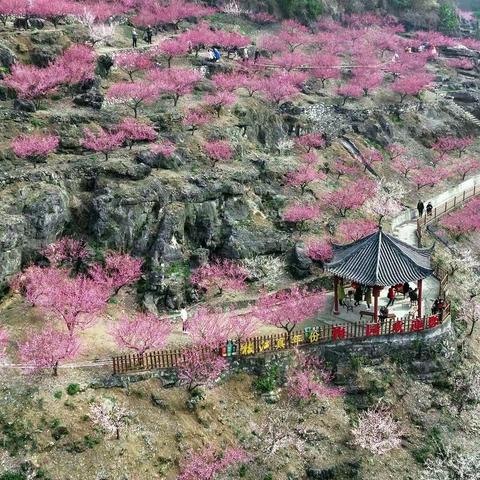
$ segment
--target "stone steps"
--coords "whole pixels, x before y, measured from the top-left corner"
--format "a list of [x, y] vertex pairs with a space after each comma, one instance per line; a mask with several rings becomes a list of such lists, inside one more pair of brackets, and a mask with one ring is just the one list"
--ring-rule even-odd
[[438, 92], [438, 95], [446, 100], [448, 100], [451, 108], [460, 116], [463, 117], [475, 125], [480, 127], [480, 120], [471, 113], [459, 105], [445, 92]]

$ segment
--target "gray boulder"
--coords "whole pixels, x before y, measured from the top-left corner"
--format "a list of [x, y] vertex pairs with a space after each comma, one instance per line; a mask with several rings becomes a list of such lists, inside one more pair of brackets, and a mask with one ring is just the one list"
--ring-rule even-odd
[[295, 245], [292, 249], [287, 257], [287, 262], [288, 268], [290, 272], [295, 278], [299, 279], [303, 279], [309, 276], [311, 272], [311, 268], [313, 264], [312, 260], [308, 256], [303, 245]]
[[156, 153], [148, 151], [143, 151], [136, 154], [135, 161], [139, 163], [144, 164], [152, 168], [159, 168], [169, 170], [175, 170], [179, 168], [182, 163], [180, 157], [175, 153], [170, 156], [166, 156], [160, 153]]
[[107, 54], [103, 54], [98, 57], [97, 61], [96, 74], [102, 77], [102, 78], [106, 78], [109, 74], [110, 70], [114, 63], [112, 58], [111, 56]]
[[0, 46], [0, 66], [4, 68], [9, 69], [16, 62], [16, 58], [12, 51], [6, 47], [4, 46]]
[[27, 112], [32, 113], [36, 112], [36, 107], [33, 101], [21, 99], [19, 99], [18, 98], [14, 100], [14, 104], [13, 106], [16, 111]]
[[33, 49], [30, 53], [30, 59], [32, 64], [39, 67], [44, 68], [48, 66], [52, 61], [54, 61], [57, 55], [61, 53], [61, 49], [57, 47], [49, 46], [40, 46], [42, 47], [37, 47]]
[[76, 105], [88, 107], [98, 110], [100, 110], [102, 107], [104, 99], [104, 95], [98, 90], [94, 88], [85, 93], [78, 95], [74, 97], [73, 101]]

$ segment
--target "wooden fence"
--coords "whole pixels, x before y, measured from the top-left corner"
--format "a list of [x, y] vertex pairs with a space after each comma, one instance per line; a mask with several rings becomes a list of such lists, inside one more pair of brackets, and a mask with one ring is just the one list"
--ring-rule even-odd
[[426, 226], [449, 213], [456, 208], [463, 205], [469, 200], [480, 194], [480, 185], [478, 188], [475, 184], [474, 187], [464, 191], [457, 195], [448, 199], [444, 203], [434, 207], [431, 215], [424, 214], [422, 217], [417, 219], [417, 231], [418, 245], [422, 247], [422, 242], [424, 231]]
[[[293, 331], [290, 336], [286, 333], [255, 337], [236, 342], [230, 341], [213, 351], [213, 354], [228, 357], [243, 357], [310, 345], [326, 343], [352, 339], [363, 339], [378, 336], [392, 336], [419, 332], [436, 328], [446, 321], [450, 314], [448, 304], [442, 315], [433, 315], [420, 318], [389, 319], [381, 323], [366, 323], [360, 322], [318, 326]], [[113, 373], [118, 374], [159, 369], [174, 368], [180, 366], [184, 359], [184, 350], [177, 350], [150, 351], [142, 355], [129, 354], [113, 357]], [[212, 350], [205, 349], [203, 353], [207, 355], [212, 355]]]

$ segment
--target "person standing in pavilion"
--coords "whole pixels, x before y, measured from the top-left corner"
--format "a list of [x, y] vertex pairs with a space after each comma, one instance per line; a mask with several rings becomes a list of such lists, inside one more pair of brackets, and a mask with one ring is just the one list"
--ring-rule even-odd
[[338, 283], [337, 288], [337, 292], [339, 305], [344, 305], [345, 293], [343, 282], [343, 281], [340, 280]]
[[367, 286], [364, 293], [364, 299], [367, 305], [368, 309], [372, 308], [371, 307], [372, 299], [372, 288], [368, 286]]
[[393, 306], [394, 304], [396, 294], [395, 287], [393, 286], [391, 286], [388, 291], [387, 296], [387, 297], [389, 300], [387, 306], [386, 304], [387, 309], [389, 306]]
[[361, 285], [358, 285], [355, 290], [354, 295], [354, 305], [357, 306], [362, 302], [363, 298], [363, 289]]

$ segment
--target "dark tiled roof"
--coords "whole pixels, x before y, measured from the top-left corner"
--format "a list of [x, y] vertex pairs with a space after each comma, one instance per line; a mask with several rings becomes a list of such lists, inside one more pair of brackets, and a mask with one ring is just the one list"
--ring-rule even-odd
[[384, 232], [380, 229], [379, 231], [351, 244], [345, 245], [334, 245], [334, 259], [325, 265], [325, 270], [345, 279], [357, 282], [364, 285], [373, 286], [389, 286], [414, 281], [428, 277], [433, 273], [431, 266], [431, 259], [432, 249], [422, 249], [413, 247], [393, 236]]

